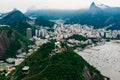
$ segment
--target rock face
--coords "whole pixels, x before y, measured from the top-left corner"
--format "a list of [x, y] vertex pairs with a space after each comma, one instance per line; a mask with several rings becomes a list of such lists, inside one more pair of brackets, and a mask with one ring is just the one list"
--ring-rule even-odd
[[11, 29], [6, 29], [2, 27], [0, 27], [0, 55], [3, 55], [9, 47], [11, 44], [15, 39], [15, 32]]
[[93, 2], [90, 6], [89, 10], [92, 12], [96, 12], [100, 10], [100, 8], [96, 6], [97, 5]]
[[10, 27], [7, 26], [6, 28], [6, 26], [2, 27], [4, 26], [0, 27], [0, 59], [5, 59], [11, 57], [17, 57], [15, 56], [18, 52], [18, 50], [25, 51], [26, 51], [28, 45], [31, 44], [31, 41], [30, 41], [24, 36], [19, 33], [15, 30]]

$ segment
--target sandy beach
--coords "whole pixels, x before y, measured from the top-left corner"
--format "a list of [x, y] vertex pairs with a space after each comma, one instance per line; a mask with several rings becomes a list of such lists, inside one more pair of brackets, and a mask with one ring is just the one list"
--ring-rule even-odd
[[111, 78], [111, 80], [120, 80], [120, 43], [116, 43], [112, 41], [110, 42], [106, 42], [105, 44], [97, 46], [92, 47], [88, 49], [86, 49], [83, 51], [79, 51], [79, 53], [76, 49], [75, 52], [76, 52], [80, 55], [89, 63], [95, 67], [104, 75]]

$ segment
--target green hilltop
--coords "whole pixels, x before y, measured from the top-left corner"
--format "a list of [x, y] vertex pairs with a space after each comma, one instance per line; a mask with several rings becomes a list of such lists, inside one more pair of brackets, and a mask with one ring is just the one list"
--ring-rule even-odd
[[47, 19], [41, 16], [42, 17], [38, 17], [35, 21], [35, 24], [41, 26], [49, 27], [53, 27], [55, 23], [50, 21]]
[[[22, 63], [11, 73], [5, 78], [3, 80], [35, 80], [104, 80], [104, 76], [97, 70], [92, 66], [87, 63], [82, 57], [78, 55], [70, 48], [64, 44], [62, 44], [62, 49], [64, 50], [52, 56], [49, 55], [54, 48], [55, 50], [55, 47], [54, 42], [49, 42], [44, 44], [39, 48], [39, 49], [30, 56]], [[28, 73], [26, 74], [23, 73], [22, 68], [25, 66], [29, 66], [30, 68]]]

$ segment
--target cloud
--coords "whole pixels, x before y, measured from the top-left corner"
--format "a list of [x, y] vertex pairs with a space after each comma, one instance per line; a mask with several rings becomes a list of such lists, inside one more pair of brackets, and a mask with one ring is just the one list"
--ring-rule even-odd
[[43, 9], [77, 9], [88, 8], [91, 3], [91, 2], [95, 1], [93, 2], [101, 3], [111, 6], [120, 6], [120, 1], [118, 0], [0, 0], [0, 12], [4, 12], [12, 10], [14, 8], [16, 8], [24, 12], [31, 6], [35, 6], [36, 8]]

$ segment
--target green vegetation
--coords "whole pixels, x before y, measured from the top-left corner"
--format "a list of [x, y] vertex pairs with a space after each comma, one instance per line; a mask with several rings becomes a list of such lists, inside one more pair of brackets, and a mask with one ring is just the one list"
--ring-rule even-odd
[[33, 43], [32, 42], [32, 41], [29, 40], [24, 36], [17, 32], [13, 29], [9, 27], [4, 27], [0, 28], [1, 31], [3, 31], [3, 30], [7, 32], [8, 33], [6, 33], [8, 38], [13, 38], [14, 35], [15, 39], [12, 40], [10, 44], [10, 47], [6, 50], [5, 54], [1, 57], [0, 58], [0, 59], [5, 60], [7, 58], [12, 57], [16, 57], [16, 56], [18, 49], [20, 49], [22, 46], [23, 43], [25, 45], [24, 50], [27, 50], [27, 46]]
[[27, 47], [29, 45], [32, 44], [34, 43], [31, 41], [26, 37], [19, 33], [17, 33], [16, 36], [16, 38], [23, 42], [23, 44], [24, 42]]
[[35, 28], [36, 27], [32, 26], [26, 22], [24, 21], [20, 21], [18, 22], [12, 23], [11, 26], [20, 33], [24, 35], [25, 37], [26, 35], [26, 30], [27, 28], [31, 28], [32, 30], [33, 35], [34, 34]]
[[0, 80], [4, 80], [4, 78], [6, 71], [4, 70], [5, 71], [0, 71]]
[[7, 37], [11, 37], [13, 32], [13, 29], [7, 26], [3, 26], [5, 27], [0, 27], [0, 35], [2, 31], [7, 31]]
[[[17, 10], [16, 11], [12, 11], [5, 16], [4, 18], [0, 19], [0, 24], [10, 25], [11, 27], [15, 29], [20, 33], [24, 35], [26, 35], [26, 28], [32, 28], [33, 31], [34, 31], [35, 27], [34, 27], [27, 23], [27, 20], [30, 19], [26, 17], [21, 11]], [[34, 32], [33, 32], [33, 33], [34, 33]]]
[[[87, 39], [87, 38], [81, 35], [75, 34], [71, 36], [66, 39], [66, 40], [73, 39], [80, 41], [86, 41]], [[77, 45], [74, 43], [67, 42], [70, 44], [74, 45], [75, 46], [71, 47], [73, 50], [77, 48], [77, 47], [84, 48], [89, 44], [81, 44]]]
[[4, 30], [11, 30], [11, 28], [7, 26], [3, 26], [5, 27], [0, 27], [0, 33]]
[[[70, 49], [69, 47], [65, 46], [64, 45], [65, 51], [59, 53], [53, 56], [49, 56], [49, 53], [53, 50], [55, 46], [54, 47], [54, 42], [49, 42], [45, 44], [44, 44], [34, 53], [26, 59], [23, 63], [19, 65], [15, 71], [14, 71], [3, 80], [11, 80], [9, 79], [16, 80], [22, 80], [20, 79], [25, 80], [88, 80], [86, 76], [85, 78], [85, 67], [87, 67], [89, 73], [92, 78], [92, 80], [105, 80], [102, 78], [104, 78], [99, 71], [98, 71], [93, 67], [88, 64], [85, 60]], [[29, 66], [30, 68], [29, 73], [27, 74], [23, 74], [22, 72], [22, 68], [25, 66]], [[93, 77], [97, 77], [97, 79], [95, 78]], [[62, 46], [64, 44], [63, 42]]]
[[74, 35], [69, 37], [68, 39], [67, 37], [67, 41], [69, 39], [73, 39], [81, 41], [86, 41], [87, 39], [87, 38], [81, 35], [75, 34]]
[[84, 49], [88, 44], [83, 44], [79, 46], [80, 48]]
[[48, 20], [43, 17], [40, 17], [36, 19], [35, 24], [41, 26], [49, 27], [53, 27], [54, 25], [54, 23]]
[[28, 19], [21, 11], [17, 10], [16, 11], [12, 11], [8, 13], [7, 12], [7, 16], [6, 14], [1, 20], [0, 18], [0, 24], [10, 25], [17, 22], [22, 21], [26, 21]]
[[7, 37], [11, 37], [13, 32], [13, 30], [11, 28], [8, 32]]
[[107, 42], [110, 42], [110, 39], [106, 39]]

